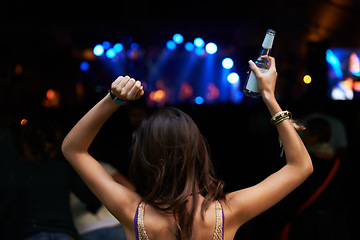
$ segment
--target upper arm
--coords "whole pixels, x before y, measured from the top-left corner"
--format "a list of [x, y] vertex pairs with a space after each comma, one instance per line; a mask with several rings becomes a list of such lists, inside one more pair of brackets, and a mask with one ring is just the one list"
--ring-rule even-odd
[[94, 193], [109, 211], [123, 224], [132, 224], [133, 218], [137, 205], [141, 200], [139, 195], [120, 184], [115, 181], [101, 165], [98, 161], [97, 161], [89, 154], [86, 152], [84, 153], [73, 154], [67, 158], [70, 163], [93, 193]]
[[271, 175], [261, 182], [251, 187], [245, 189], [230, 193], [226, 197], [227, 204], [229, 212], [230, 222], [233, 222], [237, 228], [246, 222], [260, 214], [273, 206], [301, 184], [307, 177], [311, 173], [306, 170], [298, 167], [287, 164], [283, 168]]

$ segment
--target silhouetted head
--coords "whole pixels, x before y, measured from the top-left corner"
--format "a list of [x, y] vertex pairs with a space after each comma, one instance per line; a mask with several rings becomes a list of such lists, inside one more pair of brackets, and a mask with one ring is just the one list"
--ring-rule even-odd
[[[216, 179], [206, 143], [204, 139], [196, 125], [188, 115], [176, 108], [166, 108], [156, 112], [148, 119], [143, 122], [134, 135], [133, 152], [131, 163], [130, 174], [139, 193], [143, 198], [144, 201], [159, 209], [168, 212], [173, 213], [179, 225], [178, 238], [191, 236], [191, 228], [193, 220], [195, 207], [198, 199], [198, 194], [204, 195], [205, 199], [202, 206], [202, 214], [211, 202], [217, 199], [224, 198], [223, 187], [223, 183]], [[193, 196], [192, 206], [189, 212], [186, 206], [190, 196]]]

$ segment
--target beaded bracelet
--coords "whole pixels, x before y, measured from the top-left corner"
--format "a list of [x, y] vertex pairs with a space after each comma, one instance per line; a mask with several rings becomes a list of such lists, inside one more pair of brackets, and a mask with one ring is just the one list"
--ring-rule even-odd
[[291, 119], [292, 118], [292, 114], [290, 112], [286, 110], [287, 111], [282, 111], [277, 113], [270, 119], [270, 123], [273, 125], [275, 125], [287, 119]]

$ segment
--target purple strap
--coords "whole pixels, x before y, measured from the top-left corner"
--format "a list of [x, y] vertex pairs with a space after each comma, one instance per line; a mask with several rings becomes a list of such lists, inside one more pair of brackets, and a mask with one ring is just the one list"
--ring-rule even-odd
[[223, 207], [222, 206], [220, 202], [220, 204], [222, 212], [222, 239], [224, 239], [224, 217], [225, 219], [224, 214]]
[[135, 230], [136, 240], [139, 240], [138, 223], [137, 221], [138, 219], [138, 215], [139, 207], [141, 203], [142, 202], [140, 202], [137, 208], [136, 213], [134, 219], [134, 226]]

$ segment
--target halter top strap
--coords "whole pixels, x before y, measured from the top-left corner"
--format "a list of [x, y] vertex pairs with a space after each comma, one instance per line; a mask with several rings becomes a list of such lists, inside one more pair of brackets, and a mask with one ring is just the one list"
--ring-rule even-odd
[[144, 224], [144, 220], [145, 204], [144, 202], [141, 202], [138, 206], [135, 216], [134, 221], [135, 232], [136, 236], [136, 240], [149, 240], [149, 239], [146, 232]]
[[[142, 202], [138, 205], [134, 219], [134, 226], [135, 230], [136, 240], [149, 240], [145, 229], [144, 222], [145, 204], [146, 203]], [[215, 201], [215, 205], [216, 219], [215, 229], [212, 240], [223, 240], [224, 238], [224, 214], [222, 206], [219, 201]]]

